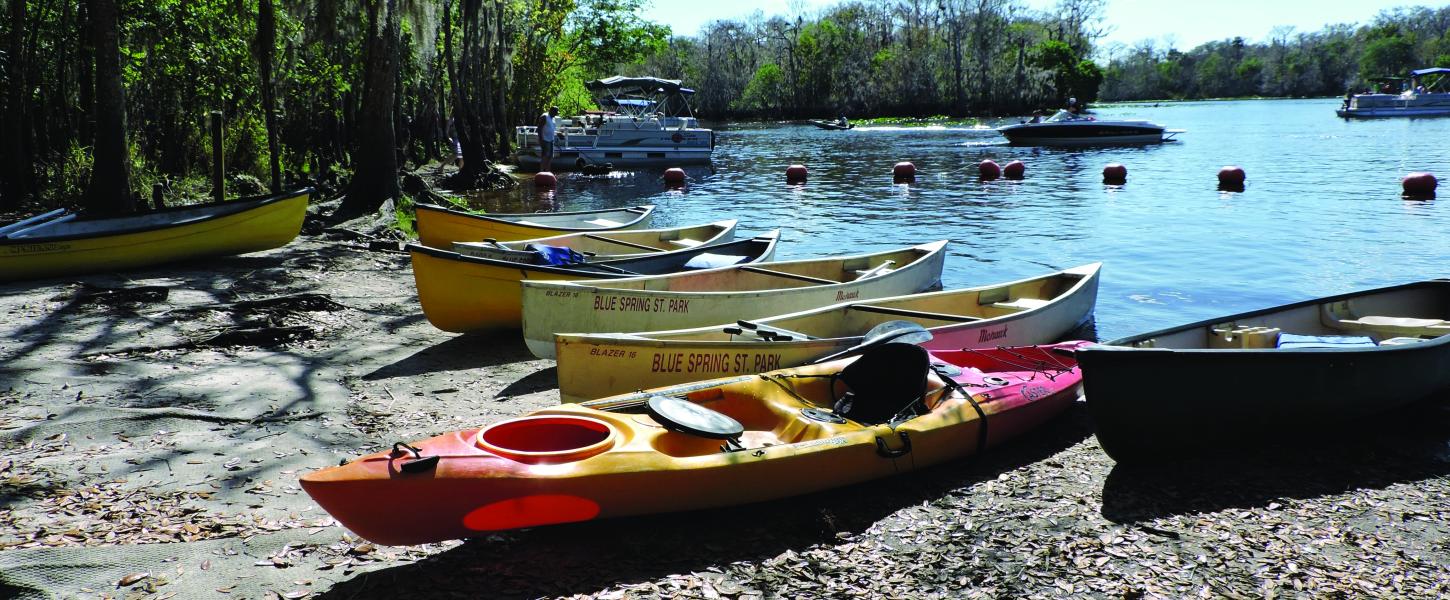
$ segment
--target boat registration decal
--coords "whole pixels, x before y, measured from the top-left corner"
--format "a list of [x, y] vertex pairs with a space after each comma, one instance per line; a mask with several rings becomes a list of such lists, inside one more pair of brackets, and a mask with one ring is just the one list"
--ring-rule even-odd
[[68, 250], [71, 248], [71, 244], [54, 243], [38, 243], [36, 244], [22, 244], [10, 246], [5, 246], [6, 254], [11, 255], [56, 252]]
[[988, 329], [982, 329], [977, 343], [983, 343], [995, 340], [1007, 338], [1008, 326], [1004, 324], [1001, 329], [995, 331]]
[[1021, 395], [1028, 400], [1036, 400], [1048, 396], [1050, 393], [1050, 389], [1044, 386], [1032, 385], [1022, 387]]
[[666, 313], [689, 313], [689, 299], [642, 298], [631, 296], [594, 296], [592, 309], [597, 312], [643, 312]]
[[773, 370], [781, 368], [782, 354], [729, 353], [654, 353], [651, 358], [651, 372], [656, 373], [754, 373]]

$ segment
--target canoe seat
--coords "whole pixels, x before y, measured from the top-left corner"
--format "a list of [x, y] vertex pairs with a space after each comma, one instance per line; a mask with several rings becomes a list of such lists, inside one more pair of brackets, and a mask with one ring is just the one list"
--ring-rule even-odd
[[693, 257], [682, 266], [688, 269], [707, 269], [728, 266], [737, 264], [747, 259], [747, 256], [737, 255], [726, 255], [704, 252]]
[[1014, 300], [995, 302], [991, 306], [1002, 309], [1016, 311], [1024, 311], [1039, 308], [1050, 304], [1050, 300], [1023, 297]]
[[703, 244], [703, 242], [698, 240], [687, 238], [681, 238], [683, 239], [668, 240], [668, 243], [674, 246], [685, 248], [692, 248], [697, 247]]
[[545, 225], [538, 223], [526, 220], [517, 220], [519, 221], [514, 221], [514, 223], [522, 225], [541, 227], [544, 227]]
[[624, 223], [604, 218], [598, 218], [591, 220], [585, 221], [585, 223], [603, 228], [612, 228], [624, 226]]
[[1241, 326], [1234, 324], [1228, 324], [1210, 328], [1211, 334], [1208, 340], [1208, 347], [1212, 349], [1267, 349], [1276, 348], [1282, 331], [1278, 328], [1259, 326]]
[[1321, 305], [1321, 323], [1328, 327], [1343, 331], [1367, 332], [1384, 337], [1436, 337], [1450, 333], [1450, 321], [1433, 318], [1400, 317], [1371, 315], [1367, 316], [1358, 316], [1343, 302]]
[[895, 263], [895, 260], [887, 260], [875, 267], [868, 269], [855, 271], [856, 275], [854, 280], [858, 281], [873, 277], [887, 274], [893, 271], [892, 267]]

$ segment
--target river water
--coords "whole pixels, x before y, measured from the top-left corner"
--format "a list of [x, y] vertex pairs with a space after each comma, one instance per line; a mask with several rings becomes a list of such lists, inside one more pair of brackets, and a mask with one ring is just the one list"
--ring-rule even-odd
[[[478, 200], [491, 210], [580, 210], [648, 203], [659, 204], [655, 227], [739, 218], [739, 236], [778, 227], [783, 233], [778, 259], [865, 252], [940, 239], [952, 239], [942, 281], [946, 288], [1001, 282], [1095, 261], [1104, 262], [1096, 319], [1098, 337], [1108, 339], [1195, 320], [1350, 290], [1450, 275], [1450, 186], [1435, 201], [1401, 199], [1399, 177], [1422, 169], [1450, 176], [1450, 119], [1339, 120], [1334, 114], [1338, 99], [1187, 102], [1096, 107], [1097, 118], [1145, 118], [1184, 132], [1172, 143], [1139, 147], [1060, 149], [1010, 147], [993, 128], [1016, 120], [992, 120], [979, 127], [865, 127], [839, 132], [783, 123], [713, 124], [720, 137], [712, 166], [686, 169], [691, 181], [684, 190], [666, 190], [659, 172], [644, 171], [593, 177], [562, 173], [557, 191], [547, 194], [531, 187]], [[1024, 160], [1026, 179], [978, 182], [976, 162]], [[1218, 191], [1216, 171], [1229, 163], [1244, 167], [1248, 181], [1243, 192]], [[913, 162], [919, 171], [914, 185], [893, 185], [891, 167], [901, 159]], [[1123, 163], [1130, 172], [1125, 186], [1104, 185], [1100, 176], [1104, 164]], [[783, 170], [793, 162], [807, 165], [810, 175], [805, 185], [786, 185]]]

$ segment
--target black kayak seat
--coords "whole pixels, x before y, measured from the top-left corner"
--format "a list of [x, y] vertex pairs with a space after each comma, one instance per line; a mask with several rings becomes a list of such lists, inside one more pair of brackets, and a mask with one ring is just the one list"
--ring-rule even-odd
[[862, 424], [876, 424], [890, 422], [920, 400], [926, 394], [930, 361], [928, 350], [914, 344], [898, 343], [886, 343], [871, 349], [839, 372], [836, 378], [846, 384], [849, 392], [835, 403], [834, 413]]

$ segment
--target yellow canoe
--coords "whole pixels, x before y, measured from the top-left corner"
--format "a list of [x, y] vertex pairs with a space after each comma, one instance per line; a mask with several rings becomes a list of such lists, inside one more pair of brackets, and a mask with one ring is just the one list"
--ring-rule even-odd
[[255, 252], [283, 246], [295, 238], [300, 231], [312, 189], [304, 189], [273, 196], [194, 206], [176, 207], [148, 213], [106, 219], [84, 220], [59, 219], [13, 230], [0, 237], [0, 281], [12, 281], [145, 267], [181, 260]]
[[625, 259], [674, 250], [686, 249], [732, 241], [738, 220], [730, 219], [699, 225], [654, 229], [630, 230], [602, 232], [582, 232], [510, 242], [453, 242], [451, 250], [465, 255], [533, 264], [550, 264], [544, 256], [530, 248], [537, 245], [569, 249], [586, 256], [589, 262]]
[[415, 206], [417, 231], [420, 243], [426, 246], [443, 249], [449, 248], [453, 242], [492, 239], [498, 241], [515, 241], [578, 232], [597, 232], [648, 227], [655, 205], [644, 205], [617, 209], [540, 213], [519, 213], [479, 215], [433, 205], [421, 204]]
[[1087, 321], [1094, 311], [1101, 263], [1094, 263], [1035, 277], [985, 286], [914, 294], [840, 304], [778, 316], [688, 329], [632, 333], [556, 334], [555, 339], [558, 381], [562, 402], [576, 402], [707, 378], [749, 374], [798, 366], [862, 343], [864, 333], [889, 320], [908, 320], [927, 328], [934, 338], [920, 345], [935, 351], [1041, 344], [1057, 341]]
[[948, 240], [864, 254], [777, 262], [766, 265], [736, 265], [707, 270], [594, 281], [524, 282], [522, 292], [524, 337], [531, 353], [542, 358], [555, 358], [555, 333], [625, 332], [696, 327], [816, 308], [842, 302], [916, 293], [939, 285]]
[[426, 317], [434, 326], [445, 331], [463, 333], [520, 328], [521, 312], [521, 281], [613, 279], [649, 274], [661, 274], [693, 269], [692, 261], [712, 257], [728, 256], [746, 263], [767, 261], [773, 258], [779, 231], [771, 231], [750, 239], [655, 254], [635, 258], [561, 266], [524, 264], [510, 261], [470, 256], [417, 244], [408, 245], [418, 296]]

